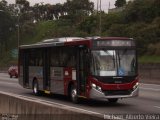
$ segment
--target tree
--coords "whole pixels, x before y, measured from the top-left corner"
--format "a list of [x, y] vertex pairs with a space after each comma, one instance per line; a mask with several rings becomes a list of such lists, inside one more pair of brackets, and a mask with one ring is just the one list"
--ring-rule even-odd
[[86, 17], [86, 19], [82, 22], [79, 24], [79, 28], [82, 32], [83, 31], [88, 34], [93, 34], [94, 32], [95, 36], [98, 32], [98, 29], [99, 31], [97, 24], [98, 26], [99, 21], [99, 17], [96, 15], [93, 15]]
[[93, 12], [94, 7], [94, 3], [89, 1], [90, 0], [71, 0], [73, 1], [67, 0], [66, 4], [65, 2], [66, 5], [64, 5], [68, 8], [67, 9], [68, 14], [72, 13], [76, 13], [75, 14], [79, 11], [84, 11], [82, 12], [88, 15]]
[[3, 0], [1, 1], [0, 2], [0, 8], [8, 6], [7, 5], [7, 1]]
[[30, 4], [27, 0], [16, 0], [16, 4], [20, 5], [22, 7], [20, 8], [22, 13], [27, 12], [25, 11], [29, 10]]
[[72, 18], [72, 22], [80, 23], [84, 18], [85, 16], [89, 16], [93, 11], [94, 7], [94, 3], [89, 1], [90, 0], [67, 0], [66, 4], [65, 2], [64, 4], [64, 8], [66, 8], [66, 13], [67, 11], [68, 17], [69, 15], [71, 20]]
[[117, 8], [122, 7], [126, 4], [126, 0], [116, 0], [115, 5]]
[[156, 17], [160, 16], [160, 4], [159, 0], [158, 1], [156, 0], [136, 0], [132, 2], [127, 5], [125, 11], [125, 16], [126, 22], [150, 22]]
[[0, 19], [1, 17], [0, 22], [0, 45], [1, 51], [2, 53], [2, 49], [3, 49], [7, 50], [8, 46], [7, 48], [9, 40], [9, 36], [14, 25], [14, 22], [10, 12], [8, 9], [7, 2], [5, 0], [1, 0], [3, 1], [0, 1], [0, 11], [1, 9], [0, 14]]

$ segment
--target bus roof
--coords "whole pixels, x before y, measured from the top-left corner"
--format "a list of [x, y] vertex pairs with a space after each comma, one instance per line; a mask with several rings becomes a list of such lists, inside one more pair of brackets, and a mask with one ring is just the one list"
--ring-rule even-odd
[[133, 40], [133, 38], [121, 37], [100, 37], [96, 36], [94, 37], [88, 37], [84, 38], [80, 37], [65, 37], [50, 39], [42, 40], [44, 41], [33, 44], [27, 45], [22, 45], [21, 44], [20, 49], [35, 48], [47, 47], [58, 46], [62, 46], [71, 44], [72, 46], [72, 44], [75, 45], [77, 44], [78, 45], [82, 43], [86, 43], [86, 45], [89, 41], [96, 40]]

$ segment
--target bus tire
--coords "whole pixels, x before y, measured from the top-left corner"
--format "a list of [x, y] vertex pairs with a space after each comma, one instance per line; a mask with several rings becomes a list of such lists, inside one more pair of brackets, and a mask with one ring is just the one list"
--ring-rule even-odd
[[41, 95], [40, 94], [39, 87], [37, 80], [34, 80], [33, 85], [33, 94], [37, 96]]
[[72, 102], [77, 104], [79, 102], [76, 88], [73, 84], [71, 87], [70, 93], [70, 97]]
[[116, 103], [118, 100], [118, 98], [112, 98], [107, 100], [111, 103]]

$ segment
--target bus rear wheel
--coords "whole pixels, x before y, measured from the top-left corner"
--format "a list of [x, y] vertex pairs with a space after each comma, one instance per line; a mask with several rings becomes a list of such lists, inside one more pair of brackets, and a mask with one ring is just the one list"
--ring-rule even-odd
[[70, 93], [71, 101], [74, 103], [78, 103], [79, 101], [78, 102], [78, 97], [76, 88], [72, 85], [71, 88]]
[[39, 86], [38, 87], [38, 82], [35, 80], [33, 83], [33, 94], [37, 96], [40, 95]]
[[111, 103], [116, 103], [118, 100], [118, 98], [112, 98], [107, 100]]

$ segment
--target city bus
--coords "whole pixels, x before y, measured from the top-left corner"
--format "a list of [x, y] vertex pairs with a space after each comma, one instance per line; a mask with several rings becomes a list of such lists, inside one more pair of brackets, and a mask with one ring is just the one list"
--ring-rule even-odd
[[101, 100], [105, 100], [114, 103], [118, 102], [118, 99], [138, 96], [139, 87], [138, 82], [138, 73], [137, 54], [135, 40], [131, 38], [121, 37], [90, 37], [86, 38], [72, 37], [67, 37], [63, 38], [57, 38], [45, 40], [44, 41], [29, 45], [21, 45], [19, 48], [19, 84], [25, 88], [32, 89], [35, 95], [40, 95], [41, 93], [52, 94], [59, 94], [69, 96], [72, 102], [77, 103], [80, 98], [92, 99]]

